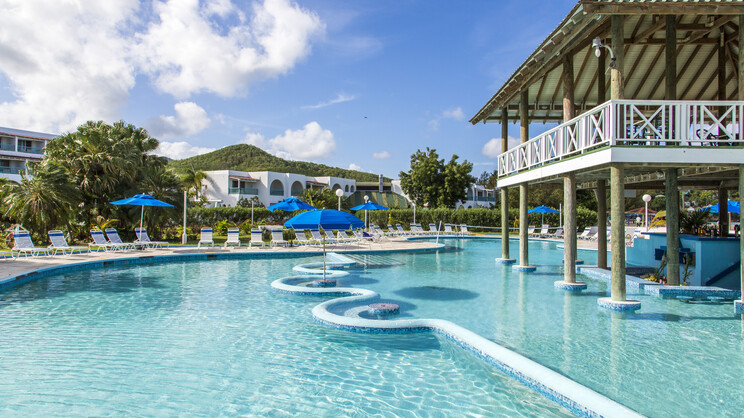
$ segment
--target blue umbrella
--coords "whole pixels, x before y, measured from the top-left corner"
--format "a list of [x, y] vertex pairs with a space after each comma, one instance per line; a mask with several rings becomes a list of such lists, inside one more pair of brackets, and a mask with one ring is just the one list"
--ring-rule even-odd
[[[364, 227], [364, 223], [357, 217], [345, 212], [331, 209], [322, 209], [303, 212], [293, 217], [283, 224], [286, 228], [304, 229], [311, 229], [319, 227], [328, 230], [346, 230], [352, 228]], [[325, 241], [325, 236], [323, 236], [323, 281], [325, 281], [326, 260]]]
[[117, 205], [126, 205], [141, 206], [141, 210], [140, 229], [142, 229], [142, 223], [144, 210], [144, 206], [163, 207], [173, 207], [173, 205], [166, 203], [156, 199], [152, 196], [145, 194], [137, 194], [133, 196], [133, 197], [121, 200], [110, 202], [110, 204]]
[[317, 209], [316, 208], [294, 197], [290, 197], [283, 200], [266, 208], [271, 211], [280, 210], [286, 211], [309, 210]]
[[[740, 213], [740, 206], [739, 202], [728, 200], [728, 213]], [[716, 204], [712, 205], [699, 209], [700, 211], [707, 210], [709, 211], [709, 213], [715, 214], [719, 213], [719, 206], [717, 202]]]
[[354, 207], [349, 210], [355, 211], [362, 210], [388, 210], [389, 208], [383, 206], [370, 201], [363, 204]]
[[367, 210], [387, 210], [388, 208], [375, 203], [371, 201], [369, 201], [365, 203], [354, 207], [349, 210], [353, 210], [351, 211], [365, 210], [365, 222], [367, 219]]
[[528, 213], [541, 213], [542, 215], [542, 224], [544, 224], [544, 214], [547, 213], [560, 213], [560, 212], [549, 207], [545, 206], [538, 206], [528, 211]]
[[288, 228], [305, 229], [311, 229], [321, 227], [324, 229], [331, 229], [344, 230], [352, 228], [364, 227], [364, 222], [355, 216], [345, 212], [331, 209], [321, 209], [303, 212], [293, 217], [285, 222], [284, 226]]

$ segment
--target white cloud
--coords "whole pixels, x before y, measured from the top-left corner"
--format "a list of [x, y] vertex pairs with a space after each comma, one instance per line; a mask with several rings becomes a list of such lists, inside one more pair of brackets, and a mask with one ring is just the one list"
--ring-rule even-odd
[[[482, 148], [481, 153], [485, 156], [492, 158], [497, 158], [501, 153], [501, 144], [502, 138], [491, 138]], [[508, 149], [510, 149], [514, 146], [520, 143], [520, 140], [521, 139], [509, 136], [508, 139]]]
[[286, 130], [283, 134], [267, 140], [264, 136], [258, 133], [248, 132], [242, 142], [260, 147], [279, 157], [287, 159], [300, 160], [321, 159], [330, 156], [335, 149], [336, 145], [335, 139], [332, 132], [323, 128], [317, 122], [313, 121], [305, 125], [302, 129], [294, 130]]
[[433, 131], [437, 131], [439, 128], [441, 119], [452, 119], [457, 121], [461, 121], [465, 119], [465, 115], [460, 106], [456, 108], [448, 109], [443, 111], [435, 118], [429, 121], [428, 124], [429, 130]]
[[148, 129], [153, 136], [160, 138], [189, 137], [202, 131], [208, 127], [211, 121], [205, 110], [193, 102], [181, 102], [174, 105], [176, 116], [161, 116], [157, 119], [148, 122]]
[[441, 117], [443, 118], [447, 118], [456, 120], [460, 121], [465, 119], [465, 116], [461, 108], [462, 107], [459, 107], [455, 108], [443, 111]]
[[104, 1], [96, 0], [57, 1], [35, 0], [5, 0], [0, 7], [0, 72], [14, 98], [0, 103], [0, 124], [44, 131], [59, 132], [72, 129], [86, 120], [114, 120], [120, 117], [119, 110], [126, 105], [137, 75], [146, 75], [159, 90], [180, 98], [199, 92], [215, 93], [224, 96], [234, 96], [245, 92], [251, 84], [287, 73], [310, 52], [312, 42], [323, 34], [325, 27], [316, 14], [301, 8], [288, 0], [264, 0], [243, 11], [246, 3], [227, 0], [167, 0], [148, 2], [137, 0]]
[[74, 2], [50, 2], [42, 0], [9, 0], [0, 5], [0, 72], [5, 75], [15, 100], [0, 103], [0, 124], [27, 129], [57, 132], [70, 130], [86, 120], [116, 119], [116, 109], [125, 105], [130, 90], [135, 84], [134, 70], [128, 60], [130, 43], [119, 32], [137, 12], [138, 1], [103, 2], [96, 0], [82, 0]]
[[186, 142], [169, 142], [161, 141], [158, 148], [153, 153], [173, 159], [182, 159], [197, 155], [215, 151], [214, 148], [201, 147], [193, 146]]
[[356, 96], [350, 95], [346, 95], [342, 93], [339, 93], [336, 98], [330, 100], [325, 102], [321, 102], [317, 104], [313, 105], [302, 106], [303, 109], [317, 109], [329, 106], [340, 103], [351, 101], [356, 99]]
[[383, 151], [381, 152], [377, 152], [373, 153], [373, 158], [378, 159], [388, 159], [392, 156], [391, 155], [388, 151]]
[[[254, 3], [253, 15], [247, 23], [243, 22], [245, 18], [241, 13], [237, 13], [230, 2], [223, 2], [222, 7], [206, 7], [195, 0], [170, 0], [155, 3], [153, 9], [159, 19], [150, 23], [146, 33], [139, 35], [137, 51], [142, 69], [153, 77], [158, 89], [178, 97], [186, 97], [197, 92], [212, 92], [224, 96], [233, 96], [243, 93], [250, 83], [286, 73], [300, 60], [309, 54], [311, 40], [324, 32], [325, 26], [316, 15], [303, 9], [287, 0], [265, 0], [262, 4]], [[230, 27], [221, 26], [219, 22], [234, 14], [241, 23]], [[221, 13], [219, 20], [213, 18], [215, 11]]]
[[362, 171], [362, 167], [356, 164], [352, 163], [351, 163], [348, 168], [349, 170]]

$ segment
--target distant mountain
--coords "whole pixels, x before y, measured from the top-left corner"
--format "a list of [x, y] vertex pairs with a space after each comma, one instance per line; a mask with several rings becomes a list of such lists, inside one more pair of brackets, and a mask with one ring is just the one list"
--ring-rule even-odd
[[322, 164], [300, 161], [290, 161], [274, 156], [255, 146], [246, 144], [239, 144], [222, 148], [212, 152], [180, 160], [169, 161], [169, 166], [177, 171], [183, 171], [189, 167], [199, 170], [207, 171], [216, 170], [259, 171], [269, 171], [301, 174], [311, 176], [330, 176], [348, 178], [363, 182], [378, 181], [378, 176], [374, 174], [328, 166]]

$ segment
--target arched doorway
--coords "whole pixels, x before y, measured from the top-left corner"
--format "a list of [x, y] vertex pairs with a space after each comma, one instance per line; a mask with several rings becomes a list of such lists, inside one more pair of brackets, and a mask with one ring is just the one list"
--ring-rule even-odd
[[283, 184], [280, 180], [276, 179], [271, 183], [270, 188], [270, 195], [273, 196], [283, 196], [284, 194], [284, 188]]
[[300, 195], [303, 191], [304, 189], [302, 184], [300, 181], [296, 181], [292, 184], [291, 189], [291, 196], [296, 196]]

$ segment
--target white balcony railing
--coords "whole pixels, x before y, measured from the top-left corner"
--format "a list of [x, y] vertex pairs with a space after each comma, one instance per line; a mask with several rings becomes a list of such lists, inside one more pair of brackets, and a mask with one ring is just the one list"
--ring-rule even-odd
[[498, 156], [498, 176], [503, 177], [589, 152], [601, 147], [614, 146], [631, 146], [648, 148], [674, 146], [679, 147], [744, 146], [743, 124], [744, 114], [744, 101], [665, 101], [611, 100], [522, 144]]

